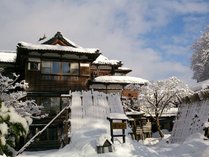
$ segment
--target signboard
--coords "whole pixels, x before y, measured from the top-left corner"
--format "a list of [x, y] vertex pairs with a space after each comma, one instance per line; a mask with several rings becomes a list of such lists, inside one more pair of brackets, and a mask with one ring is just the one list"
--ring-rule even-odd
[[126, 123], [120, 122], [113, 122], [112, 125], [112, 129], [126, 129], [127, 128]]

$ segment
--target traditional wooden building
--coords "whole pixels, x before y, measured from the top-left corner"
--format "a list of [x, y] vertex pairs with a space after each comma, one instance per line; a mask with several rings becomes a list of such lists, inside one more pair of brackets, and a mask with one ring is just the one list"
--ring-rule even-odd
[[[50, 116], [40, 120], [35, 119], [30, 127], [30, 132], [28, 139], [30, 138], [43, 128], [45, 127], [47, 123], [53, 119], [65, 106], [69, 104], [68, 99], [62, 96], [65, 94], [69, 94], [69, 90], [74, 91], [91, 89], [100, 90], [94, 85], [98, 84], [103, 86], [105, 90], [110, 89], [110, 91], [114, 91], [111, 86], [118, 87], [116, 91], [122, 90], [121, 86], [123, 87], [131, 82], [127, 80], [129, 78], [124, 76], [132, 70], [122, 67], [122, 62], [115, 60], [109, 60], [101, 54], [97, 48], [84, 48], [74, 43], [62, 35], [62, 32], [57, 32], [53, 37], [40, 44], [35, 44], [23, 42], [18, 42], [16, 53], [0, 52], [0, 67], [3, 68], [6, 75], [14, 72], [20, 75], [20, 79], [29, 83], [29, 87], [27, 90], [27, 99], [31, 99], [36, 100], [36, 103], [44, 107], [42, 113], [46, 113]], [[67, 110], [48, 127], [33, 143], [29, 148], [32, 150], [59, 148], [62, 143], [68, 143], [67, 133], [70, 126], [68, 122], [70, 109], [67, 112]], [[117, 82], [114, 78], [114, 82], [102, 81], [98, 80], [100, 76], [104, 77], [108, 76], [119, 77], [115, 75], [120, 75], [121, 77], [126, 78], [125, 82]], [[6, 59], [3, 58], [5, 55]]]
[[[40, 105], [44, 107], [42, 112], [50, 115], [42, 120], [34, 120], [32, 125], [30, 127], [30, 131], [29, 138], [30, 138], [43, 128], [49, 121], [65, 107], [66, 103], [66, 99], [61, 96], [63, 94], [68, 94], [70, 90], [84, 90], [88, 88], [89, 79], [91, 79], [91, 72], [90, 68], [92, 63], [100, 54], [98, 49], [84, 48], [74, 43], [62, 35], [61, 32], [57, 32], [54, 37], [40, 44], [34, 44], [23, 42], [19, 42], [17, 45], [17, 53], [9, 53], [1, 55], [1, 59], [0, 64], [1, 68], [4, 68], [7, 75], [14, 72], [20, 75], [20, 79], [29, 83], [29, 87], [27, 90], [27, 99], [34, 99], [38, 105]], [[39, 149], [59, 148], [63, 140], [67, 135], [69, 125], [68, 125], [67, 121], [69, 113], [66, 111], [47, 128], [35, 141], [29, 148], [34, 150]], [[12, 54], [14, 59], [10, 60], [8, 58]], [[66, 137], [63, 141], [67, 142]], [[2, 54], [7, 52], [1, 52]], [[3, 58], [5, 55], [6, 59]]]
[[133, 70], [130, 70], [132, 69], [122, 67], [122, 61], [115, 60], [111, 60], [104, 56], [105, 55], [100, 54], [100, 56], [93, 62], [91, 67], [91, 71], [93, 75], [93, 77], [102, 76], [116, 75], [118, 76], [125, 75]]
[[126, 86], [130, 84], [137, 84], [141, 86], [147, 83], [148, 81], [144, 79], [136, 77], [128, 76], [118, 76], [112, 75], [114, 76], [99, 76], [95, 78], [92, 80], [90, 85], [89, 88], [100, 91], [107, 93], [113, 92], [114, 93], [121, 93], [122, 95], [123, 90], [126, 90], [125, 94], [132, 93], [132, 92], [130, 89], [129, 91], [125, 89]]

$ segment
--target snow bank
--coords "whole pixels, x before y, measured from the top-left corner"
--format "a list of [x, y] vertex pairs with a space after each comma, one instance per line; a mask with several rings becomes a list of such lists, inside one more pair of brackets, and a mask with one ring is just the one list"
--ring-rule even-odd
[[[209, 152], [208, 150], [209, 148], [209, 141], [204, 141], [203, 139], [203, 135], [199, 134], [201, 133], [197, 133], [190, 136], [181, 144], [166, 144], [162, 145], [162, 144], [155, 147], [154, 148], [155, 150], [159, 149], [158, 152], [164, 157], [164, 156], [167, 157], [208, 157], [209, 155], [209, 154], [205, 154]], [[163, 149], [161, 148], [162, 146], [163, 148]]]
[[[93, 99], [91, 93], [83, 93], [82, 95], [86, 105], [82, 104], [82, 99], [80, 99], [80, 93], [73, 93], [78, 96], [73, 100], [72, 109], [77, 112], [72, 115], [75, 118], [77, 115], [77, 119], [74, 121], [77, 125], [77, 129], [72, 132], [73, 140], [70, 144], [66, 145], [63, 149], [47, 151], [37, 152], [25, 152], [18, 157], [99, 157], [97, 156], [104, 157], [209, 157], [209, 140], [203, 140], [203, 136], [200, 134], [194, 134], [187, 138], [186, 141], [181, 144], [171, 144], [167, 143], [169, 136], [170, 135], [166, 135], [164, 139], [155, 138], [155, 139], [151, 138], [144, 141], [133, 141], [127, 134], [126, 139], [126, 143], [122, 143], [120, 138], [114, 141], [114, 152], [107, 153], [101, 154], [97, 154], [96, 147], [98, 143], [98, 139], [103, 135], [110, 134], [109, 121], [103, 117], [107, 116], [107, 113], [101, 112], [99, 111], [105, 111], [104, 109], [106, 102], [104, 98], [102, 100], [103, 94], [97, 93], [95, 96], [93, 93]], [[116, 106], [112, 107], [116, 112], [117, 108]], [[98, 116], [97, 111], [101, 114], [100, 119]], [[91, 96], [91, 99], [87, 99], [87, 95]], [[111, 101], [109, 98], [108, 100], [110, 103]], [[95, 100], [91, 102], [90, 100]], [[90, 107], [94, 106], [94, 108]], [[82, 120], [83, 122], [79, 121]]]

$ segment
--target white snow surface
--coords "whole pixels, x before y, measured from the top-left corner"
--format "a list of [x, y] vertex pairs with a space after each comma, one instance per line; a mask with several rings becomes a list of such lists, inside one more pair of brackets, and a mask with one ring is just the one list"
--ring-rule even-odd
[[120, 67], [117, 69], [124, 70], [132, 70], [130, 68], [126, 67]]
[[130, 83], [135, 84], [133, 83], [138, 84], [143, 84], [148, 82], [149, 81], [138, 77], [126, 76], [99, 76], [95, 78], [94, 82], [98, 82], [113, 83]]
[[209, 79], [201, 82], [196, 83], [195, 85], [191, 87], [192, 90], [197, 92], [198, 91], [202, 90], [207, 89], [209, 88]]
[[112, 65], [116, 65], [120, 63], [120, 61], [116, 60], [111, 60], [106, 57], [105, 56], [101, 54], [102, 55], [99, 55], [95, 61], [92, 63], [97, 64], [105, 64]]
[[180, 104], [179, 109], [178, 115], [176, 119], [173, 127], [171, 139], [170, 141], [173, 143], [181, 143], [185, 141], [188, 137], [195, 133], [201, 133], [203, 134], [204, 125], [208, 120], [209, 105], [209, 101], [208, 99], [200, 101], [185, 103]]
[[0, 51], [0, 61], [3, 62], [15, 62], [16, 56], [17, 56], [15, 52], [11, 51]]
[[69, 46], [52, 45], [40, 44], [34, 44], [21, 41], [21, 42], [18, 43], [18, 47], [20, 47], [32, 50], [47, 50], [68, 51], [72, 52], [85, 53], [95, 53], [99, 50], [95, 48], [84, 48], [80, 47], [76, 48]]
[[[76, 130], [72, 131], [72, 142], [63, 148], [56, 150], [41, 151], [29, 152], [26, 151], [19, 155], [19, 157], [99, 157], [97, 156], [104, 157], [209, 157], [209, 140], [203, 140], [203, 136], [199, 133], [194, 134], [187, 138], [186, 141], [180, 144], [171, 144], [167, 142], [169, 139], [169, 135], [165, 135], [165, 139], [155, 138], [148, 138], [144, 141], [139, 141], [139, 142], [131, 140], [130, 136], [126, 135], [126, 143], [121, 143], [121, 139], [115, 140], [113, 146], [115, 151], [111, 152], [102, 154], [97, 154], [96, 147], [98, 143], [99, 138], [102, 143], [101, 137], [109, 138], [105, 135], [110, 133], [109, 125], [109, 121], [105, 118], [107, 114], [106, 112], [110, 112], [109, 108], [119, 108], [117, 112], [121, 111], [119, 104], [115, 105], [116, 100], [118, 100], [116, 96], [112, 96], [112, 100], [108, 99], [108, 104], [112, 103], [115, 107], [110, 106], [106, 106], [107, 101], [103, 97], [106, 95], [97, 93], [97, 98], [93, 93], [93, 101], [87, 98], [91, 94], [87, 93], [83, 93], [83, 99], [85, 96], [85, 103], [86, 105], [82, 104], [82, 100], [79, 99], [80, 93], [72, 93], [77, 96], [73, 99], [72, 110], [77, 111], [73, 116], [72, 114], [72, 120], [79, 126]], [[72, 127], [76, 124], [72, 123]], [[129, 129], [127, 129], [126, 132], [127, 133]], [[94, 102], [94, 104], [90, 103]]]
[[63, 37], [66, 41], [72, 45], [77, 48], [83, 48], [81, 46], [73, 42], [66, 37], [63, 36]]

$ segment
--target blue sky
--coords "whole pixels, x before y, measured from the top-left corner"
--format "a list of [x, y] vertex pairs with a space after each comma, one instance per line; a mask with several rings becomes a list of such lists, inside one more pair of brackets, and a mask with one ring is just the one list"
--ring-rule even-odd
[[139, 77], [150, 80], [156, 80], [165, 79], [171, 76], [176, 76], [185, 82], [191, 85], [195, 82], [192, 78], [192, 72], [190, 68], [192, 51], [191, 47], [195, 40], [199, 38], [201, 34], [209, 23], [209, 1], [205, 0], [34, 0], [20, 0], [16, 1], [10, 0], [0, 0], [0, 23], [1, 27], [0, 31], [1, 37], [0, 50], [15, 50], [18, 42], [23, 41], [38, 44], [38, 39], [45, 34], [49, 38], [53, 36], [57, 31], [61, 31], [65, 37], [86, 48], [99, 48], [102, 53], [110, 59], [115, 59], [120, 60], [124, 63], [124, 67], [130, 68], [134, 71], [128, 75]]

